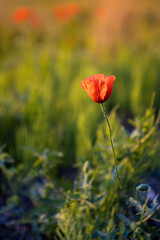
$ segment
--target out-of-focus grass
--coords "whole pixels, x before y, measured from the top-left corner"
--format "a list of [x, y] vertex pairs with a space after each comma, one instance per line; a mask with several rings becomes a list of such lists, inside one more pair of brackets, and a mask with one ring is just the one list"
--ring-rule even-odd
[[[136, 114], [142, 113], [149, 104], [152, 92], [157, 91], [155, 106], [159, 107], [158, 97], [160, 90], [160, 85], [158, 80], [160, 76], [160, 45], [158, 40], [160, 23], [157, 8], [159, 3], [155, 1], [152, 8], [148, 2], [142, 2], [137, 13], [134, 6], [127, 1], [124, 9], [119, 7], [119, 0], [114, 3], [105, 2], [101, 5], [95, 2], [90, 6], [84, 3], [78, 3], [80, 10], [79, 14], [69, 22], [61, 23], [52, 15], [51, 8], [53, 4], [49, 2], [45, 3], [28, 2], [28, 6], [34, 9], [42, 17], [44, 24], [41, 29], [32, 29], [27, 23], [17, 26], [11, 21], [11, 13], [21, 4], [17, 1], [13, 4], [9, 3], [7, 8], [2, 4], [5, 11], [0, 14], [6, 21], [6, 27], [2, 24], [0, 50], [1, 54], [0, 83], [0, 143], [6, 143], [9, 151], [18, 161], [24, 161], [27, 170], [33, 160], [29, 153], [18, 147], [31, 146], [42, 152], [46, 147], [64, 152], [63, 166], [67, 166], [75, 162], [76, 158], [85, 154], [86, 150], [90, 148], [96, 139], [95, 130], [98, 124], [102, 119], [98, 104], [92, 102], [81, 88], [79, 83], [86, 77], [101, 72], [107, 75], [113, 74], [117, 77], [112, 95], [106, 105], [108, 110], [116, 104], [120, 104], [119, 113], [123, 118]], [[106, 15], [97, 15], [102, 7], [106, 10]], [[115, 17], [116, 11], [120, 12]]]
[[[132, 206], [138, 205], [141, 211], [142, 218], [135, 209], [128, 205], [128, 196], [122, 197], [119, 190], [113, 165], [113, 157], [105, 123], [103, 119], [99, 104], [94, 103], [80, 86], [81, 81], [92, 74], [101, 73], [108, 75], [115, 75], [116, 79], [111, 97], [105, 104], [107, 114], [113, 108], [109, 118], [111, 122], [119, 172], [123, 186], [128, 194], [136, 199], [135, 187], [145, 181], [150, 184], [152, 180], [152, 174], [157, 174], [153, 185], [152, 198], [159, 190], [158, 186], [159, 170], [159, 118], [155, 116], [159, 108], [160, 76], [160, 43], [159, 38], [160, 30], [159, 1], [134, 0], [133, 4], [130, 0], [76, 1], [80, 11], [69, 19], [58, 19], [53, 13], [54, 6], [59, 1], [26, 1], [17, 0], [4, 2], [0, 1], [0, 102], [0, 205], [4, 207], [0, 209], [1, 238], [10, 238], [14, 229], [17, 233], [16, 239], [27, 237], [25, 227], [29, 227], [29, 234], [36, 239], [43, 239], [42, 233], [49, 239], [65, 239], [99, 239], [137, 237], [144, 239], [158, 236], [158, 224], [154, 222], [158, 216], [158, 207], [156, 199], [144, 209], [143, 197], [140, 203], [132, 198]], [[32, 26], [30, 20], [20, 24], [12, 21], [12, 14], [20, 6], [24, 5], [34, 11], [42, 20], [43, 24], [39, 27]], [[129, 125], [134, 131], [130, 132], [120, 122], [134, 116]], [[152, 92], [156, 93], [154, 104], [155, 112], [150, 103]], [[62, 176], [65, 170], [65, 179], [57, 177], [57, 173]], [[142, 224], [143, 211], [147, 220]], [[76, 176], [76, 180], [73, 185], [70, 180]], [[73, 170], [76, 165], [80, 173]], [[147, 221], [154, 213], [154, 219]], [[66, 7], [67, 0], [61, 5]], [[71, 171], [66, 170], [70, 167]]]

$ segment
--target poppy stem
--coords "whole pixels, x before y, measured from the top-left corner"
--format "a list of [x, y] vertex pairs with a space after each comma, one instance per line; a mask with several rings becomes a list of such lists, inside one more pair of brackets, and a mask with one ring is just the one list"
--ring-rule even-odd
[[150, 186], [148, 192], [148, 193], [145, 203], [143, 207], [143, 210], [140, 221], [140, 224], [142, 224], [143, 220], [146, 207], [150, 196], [151, 190]]
[[115, 151], [112, 139], [112, 135], [111, 126], [109, 122], [109, 120], [105, 111], [104, 108], [103, 104], [102, 103], [100, 104], [101, 106], [102, 111], [107, 123], [109, 130], [109, 134], [111, 145], [114, 158], [114, 164], [116, 172], [117, 178], [119, 182], [120, 187], [122, 190], [121, 182], [117, 167], [117, 162], [116, 158]]

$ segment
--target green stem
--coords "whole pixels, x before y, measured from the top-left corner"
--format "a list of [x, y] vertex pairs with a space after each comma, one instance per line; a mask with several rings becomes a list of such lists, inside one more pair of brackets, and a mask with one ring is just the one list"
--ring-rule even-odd
[[101, 108], [107, 123], [107, 124], [109, 128], [109, 134], [111, 145], [114, 158], [114, 164], [115, 168], [118, 181], [119, 181], [120, 187], [122, 190], [121, 182], [117, 167], [117, 162], [115, 152], [113, 143], [112, 139], [112, 135], [111, 126], [109, 122], [109, 120], [105, 111], [104, 108], [103, 104], [101, 102]]
[[142, 216], [141, 214], [140, 225], [143, 221], [145, 211], [145, 209], [147, 205], [151, 191], [151, 189], [149, 186], [148, 195], [145, 202], [143, 209]]

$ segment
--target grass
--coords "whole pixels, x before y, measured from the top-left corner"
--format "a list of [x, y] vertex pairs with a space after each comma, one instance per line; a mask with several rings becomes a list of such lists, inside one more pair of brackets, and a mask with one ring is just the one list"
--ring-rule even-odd
[[[64, 158], [63, 165], [69, 165], [74, 161], [80, 152], [84, 152], [87, 146], [91, 146], [95, 138], [94, 130], [99, 122], [102, 120], [100, 114], [95, 115], [99, 105], [93, 105], [86, 97], [80, 87], [80, 82], [87, 76], [100, 72], [106, 73], [106, 75], [113, 74], [117, 76], [113, 93], [113, 97], [108, 101], [107, 108], [109, 109], [117, 103], [120, 103], [120, 113], [122, 117], [142, 113], [147, 105], [149, 104], [152, 91], [156, 90], [157, 95], [155, 103], [158, 109], [158, 97], [159, 85], [157, 80], [158, 76], [158, 60], [154, 66], [152, 56], [146, 53], [139, 60], [138, 53], [120, 49], [118, 57], [110, 60], [110, 56], [101, 65], [95, 62], [96, 60], [88, 53], [83, 54], [78, 46], [75, 49], [73, 54], [71, 46], [66, 49], [63, 45], [52, 46], [51, 41], [34, 43], [28, 36], [19, 36], [20, 43], [7, 59], [2, 63], [2, 67], [0, 72], [1, 86], [1, 95], [0, 99], [1, 103], [1, 143], [6, 143], [11, 154], [17, 158], [22, 158], [18, 155], [23, 151], [16, 150], [21, 146], [31, 146], [41, 151], [46, 147], [64, 152]], [[84, 139], [89, 139], [87, 145], [82, 147]], [[125, 58], [120, 55], [126, 51]], [[27, 159], [28, 165], [30, 165]]]
[[[4, 209], [0, 216], [7, 214], [14, 215], [15, 209], [22, 210], [22, 216], [18, 218], [19, 224], [29, 224], [35, 239], [43, 239], [43, 233], [49, 239], [85, 239], [121, 239], [125, 236], [130, 239], [156, 239], [158, 232], [155, 221], [148, 214], [153, 212], [153, 218], [157, 218], [158, 205], [156, 200], [145, 205], [145, 193], [140, 196], [136, 189], [137, 185], [144, 182], [150, 183], [150, 179], [155, 174], [159, 177], [159, 151], [158, 144], [159, 136], [158, 117], [160, 85], [159, 81], [160, 73], [160, 45], [156, 40], [159, 33], [159, 20], [156, 8], [158, 1], [150, 11], [148, 5], [143, 2], [139, 9], [141, 15], [133, 15], [134, 27], [129, 20], [124, 35], [123, 24], [127, 12], [117, 16], [112, 27], [113, 32], [107, 39], [106, 34], [109, 30], [104, 19], [96, 20], [94, 13], [98, 7], [95, 2], [89, 11], [87, 5], [82, 4], [80, 14], [73, 20], [64, 24], [60, 23], [49, 14], [50, 3], [46, 4], [44, 8], [48, 15], [42, 29], [32, 29], [26, 24], [17, 26], [10, 22], [9, 18], [15, 6], [9, 5], [4, 17], [6, 25], [1, 24], [0, 63], [0, 146], [5, 144], [5, 148], [1, 150], [0, 165], [0, 175], [2, 182], [0, 189], [0, 198]], [[111, 123], [119, 171], [127, 194], [133, 199], [123, 199], [119, 191], [113, 164], [112, 154], [105, 124], [98, 104], [94, 103], [89, 99], [80, 86], [82, 80], [97, 73], [103, 73], [107, 75], [115, 75], [116, 79], [111, 97], [105, 104], [107, 112], [113, 111], [109, 116]], [[75, 169], [75, 183], [65, 179], [69, 176], [69, 169]], [[151, 96], [155, 92], [154, 108], [150, 106]], [[37, 9], [38, 13], [42, 12], [43, 6], [39, 5]], [[13, 216], [10, 226], [16, 226]], [[64, 178], [59, 179], [57, 175], [61, 175], [65, 171]], [[133, 207], [125, 206], [130, 201]], [[117, 29], [119, 20], [121, 20], [121, 26]], [[142, 24], [138, 24], [138, 19], [142, 19]], [[126, 123], [126, 119], [131, 118], [130, 123]], [[141, 220], [149, 218], [151, 222]], [[157, 193], [154, 185], [152, 191]], [[131, 32], [135, 37], [133, 41]], [[31, 205], [27, 206], [28, 201]], [[105, 33], [103, 29], [107, 29]]]

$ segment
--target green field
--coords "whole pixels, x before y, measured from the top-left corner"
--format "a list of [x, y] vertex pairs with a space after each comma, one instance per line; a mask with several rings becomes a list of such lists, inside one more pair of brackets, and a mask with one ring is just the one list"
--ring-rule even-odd
[[[160, 30], [159, 1], [154, 0], [152, 4], [148, 1], [135, 2], [134, 4], [127, 0], [103, 1], [75, 1], [76, 10], [65, 1], [58, 6], [58, 2], [44, 1], [20, 1], [16, 0], [13, 4], [9, 1], [5, 5], [1, 0], [0, 23], [0, 170], [0, 239], [36, 239], [90, 240], [95, 239], [158, 239], [159, 234], [158, 203], [154, 199], [159, 192], [160, 170], [159, 158], [160, 154], [158, 143], [160, 139], [159, 128], [160, 66]], [[99, 105], [91, 100], [81, 87], [81, 80], [101, 72], [106, 76], [115, 75], [116, 77], [111, 97], [104, 105], [111, 123], [118, 167], [124, 191], [120, 190], [117, 181], [107, 127]], [[13, 19], [13, 15], [20, 6], [25, 6], [33, 12], [30, 18], [17, 23]], [[147, 183], [151, 188], [151, 196], [145, 208], [146, 193], [136, 192], [136, 187], [142, 183]], [[7, 216], [7, 220], [2, 219]], [[10, 235], [13, 230], [14, 234]]]

